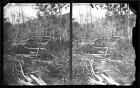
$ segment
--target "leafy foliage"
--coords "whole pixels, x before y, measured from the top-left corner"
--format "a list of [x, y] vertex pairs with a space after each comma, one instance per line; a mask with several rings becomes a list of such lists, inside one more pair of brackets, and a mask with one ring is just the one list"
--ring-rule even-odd
[[[60, 13], [61, 8], [65, 6], [67, 4], [65, 3], [37, 3], [36, 6], [37, 4], [37, 8], [35, 9], [40, 9], [38, 10], [46, 15], [50, 14], [51, 15], [61, 14]], [[38, 14], [39, 16], [39, 13]]]

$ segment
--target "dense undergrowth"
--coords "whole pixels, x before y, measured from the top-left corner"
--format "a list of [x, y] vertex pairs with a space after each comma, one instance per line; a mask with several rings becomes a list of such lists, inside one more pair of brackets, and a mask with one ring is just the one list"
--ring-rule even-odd
[[[107, 47], [105, 46], [100, 46], [101, 48], [96, 48], [98, 47], [91, 44], [92, 45], [85, 45], [84, 47], [80, 47], [80, 45], [77, 51], [75, 48], [75, 50], [73, 49], [74, 52], [73, 57], [73, 76], [75, 81], [79, 83], [78, 79], [77, 80], [76, 78], [77, 76], [81, 77], [79, 80], [83, 81], [88, 84], [90, 82], [88, 82], [90, 77], [97, 81], [97, 80], [99, 81], [97, 74], [98, 75], [104, 74], [108, 77], [111, 76], [116, 82], [120, 83], [120, 85], [132, 83], [135, 79], [134, 77], [135, 73], [134, 58], [135, 58], [134, 54], [134, 50], [133, 49], [132, 44], [129, 43], [125, 41], [121, 40], [117, 42], [113, 48], [109, 48], [108, 51], [109, 52], [103, 53], [104, 54], [103, 56], [99, 54], [101, 54], [101, 53], [97, 52], [99, 51], [105, 52], [108, 49], [104, 49], [103, 47]], [[104, 56], [104, 55], [109, 54], [109, 56]], [[79, 84], [83, 84], [82, 82]], [[81, 53], [78, 52], [80, 51]], [[88, 52], [91, 51], [93, 52]], [[97, 56], [98, 53], [99, 55]], [[95, 48], [93, 47], [97, 47]], [[96, 52], [94, 52], [95, 50]], [[84, 48], [86, 49], [83, 49]], [[81, 50], [82, 49], [84, 50]], [[80, 64], [77, 64], [78, 63]], [[82, 78], [84, 79], [81, 79]]]
[[[61, 41], [61, 43], [60, 45], [60, 41], [49, 41], [49, 43], [43, 48], [46, 50], [39, 50], [37, 56], [33, 56], [32, 58], [28, 57], [26, 57], [23, 55], [21, 54], [31, 54], [30, 51], [35, 52], [37, 52], [37, 50], [32, 50], [25, 48], [26, 44], [23, 46], [17, 46], [10, 50], [13, 53], [15, 50], [15, 53], [13, 54], [6, 54], [4, 56], [4, 75], [6, 84], [11, 84], [9, 83], [10, 79], [11, 81], [15, 79], [16, 82], [17, 80], [17, 78], [23, 79], [23, 74], [27, 76], [29, 76], [34, 73], [35, 74], [37, 75], [40, 70], [41, 73], [41, 71], [47, 74], [49, 76], [44, 79], [41, 80], [49, 81], [51, 81], [47, 84], [50, 85], [57, 80], [61, 81], [61, 85], [62, 83], [64, 85], [69, 83], [69, 42], [65, 41]], [[23, 72], [22, 74], [21, 72], [21, 67]], [[22, 66], [22, 67], [19, 65], [20, 63]], [[13, 77], [12, 79], [10, 78]], [[7, 52], [6, 50], [5, 52]], [[6, 79], [7, 78], [9, 79]], [[62, 81], [63, 80], [65, 81]], [[14, 81], [13, 82], [14, 84]]]

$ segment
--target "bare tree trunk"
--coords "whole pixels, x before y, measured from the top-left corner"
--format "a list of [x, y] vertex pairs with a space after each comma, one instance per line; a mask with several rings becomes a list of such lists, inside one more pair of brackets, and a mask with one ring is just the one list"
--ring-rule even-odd
[[[61, 44], [61, 38], [62, 40], [61, 36], [61, 32], [60, 35], [60, 46]], [[60, 11], [60, 15], [61, 17], [62, 10], [61, 8]], [[60, 17], [60, 21], [61, 23], [61, 19]], [[61, 27], [59, 30], [61, 31]]]
[[81, 14], [79, 12], [80, 16], [80, 25], [81, 23]]
[[13, 17], [12, 10], [11, 13], [12, 23], [13, 25]]
[[38, 29], [36, 25], [35, 27], [35, 36], [37, 36], [37, 31], [38, 33], [37, 29]]
[[[53, 38], [54, 36], [54, 25], [53, 27]], [[53, 40], [54, 42], [54, 37]]]
[[124, 37], [124, 32], [123, 25], [121, 25], [121, 31], [123, 42], [124, 44], [125, 35]]
[[19, 33], [20, 25], [19, 27], [20, 15], [20, 10], [19, 8], [18, 18], [17, 22], [18, 20], [18, 26], [16, 35], [15, 42], [17, 42]]
[[91, 20], [91, 25], [92, 23], [92, 17], [91, 8], [90, 6], [90, 10]]
[[61, 34], [60, 36], [60, 46], [61, 44]]
[[127, 28], [128, 34], [127, 33], [128, 36], [129, 42], [130, 44], [131, 37], [130, 33], [131, 35], [130, 31], [131, 33], [129, 26], [129, 16], [130, 12], [129, 5], [128, 6], [128, 12], [129, 10], [128, 15], [128, 24]]
[[23, 12], [22, 5], [21, 7], [21, 13], [22, 19], [23, 25], [25, 21]]
[[68, 36], [67, 29], [65, 29], [66, 38], [68, 38]]

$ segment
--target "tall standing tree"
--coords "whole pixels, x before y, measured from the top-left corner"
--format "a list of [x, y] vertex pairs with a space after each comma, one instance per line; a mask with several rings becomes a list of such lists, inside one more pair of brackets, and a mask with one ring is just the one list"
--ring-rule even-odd
[[[46, 32], [49, 33], [50, 36], [54, 37], [56, 32], [57, 31], [63, 31], [59, 29], [63, 29], [62, 28], [60, 25], [60, 28], [55, 27], [57, 26], [56, 25], [58, 26], [59, 22], [63, 24], [63, 21], [65, 20], [62, 19], [62, 22], [61, 19], [62, 17], [59, 16], [61, 16], [61, 12], [63, 11], [61, 11], [63, 7], [67, 7], [66, 8], [70, 5], [69, 4], [63, 3], [37, 3], [36, 6], [37, 6], [36, 9], [38, 9], [38, 13], [37, 14], [38, 18], [42, 24], [42, 25], [45, 29]], [[61, 44], [62, 35], [60, 34], [59, 33], [60, 37], [59, 40], [60, 38], [60, 42]], [[58, 21], [59, 19], [60, 19], [60, 21]], [[61, 18], [57, 18], [59, 17]], [[55, 30], [57, 29], [59, 30]]]
[[4, 20], [4, 32], [3, 37], [4, 35], [4, 43], [9, 43], [11, 39], [12, 38], [8, 35], [10, 35], [10, 29], [9, 29], [12, 25], [10, 22], [9, 23], [7, 18], [2, 19]]

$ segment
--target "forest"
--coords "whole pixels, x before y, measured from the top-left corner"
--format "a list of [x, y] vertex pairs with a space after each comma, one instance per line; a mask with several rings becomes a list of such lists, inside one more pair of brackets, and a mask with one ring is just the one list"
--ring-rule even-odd
[[[92, 17], [92, 12], [90, 11], [85, 17], [80, 16], [76, 17], [81, 21], [77, 21], [72, 15], [72, 29], [70, 24], [71, 20], [70, 11], [68, 13], [62, 14], [63, 10], [61, 9], [69, 9], [70, 4], [66, 3], [35, 3], [36, 8], [33, 8], [38, 10], [37, 14], [37, 18], [30, 18], [25, 16], [22, 9], [15, 15], [11, 15], [12, 19], [12, 23], [6, 18], [3, 19], [4, 26], [3, 30], [3, 44], [4, 48], [3, 62], [4, 84], [9, 85], [130, 85], [135, 79], [135, 51], [132, 44], [132, 31], [135, 26], [136, 22], [136, 14], [131, 11], [128, 4], [124, 3], [99, 3], [85, 4], [91, 9], [96, 9], [98, 10], [103, 9], [107, 11], [104, 18], [93, 20], [96, 18]], [[70, 35], [70, 29], [73, 32]], [[73, 4], [73, 10], [74, 6], [78, 4]], [[69, 52], [72, 48], [72, 53]], [[85, 22], [81, 23], [83, 19]], [[72, 73], [72, 78], [70, 77], [71, 73]], [[74, 11], [73, 14], [77, 14]], [[72, 72], [71, 71], [70, 68], [72, 68]], [[72, 38], [72, 41], [69, 39]], [[72, 55], [72, 58], [69, 56]]]

